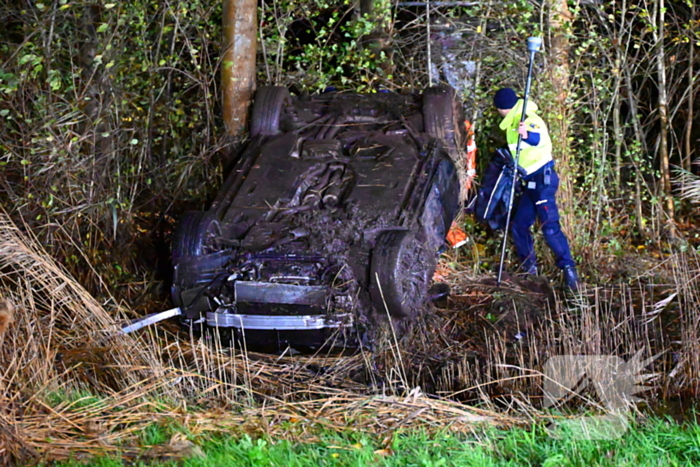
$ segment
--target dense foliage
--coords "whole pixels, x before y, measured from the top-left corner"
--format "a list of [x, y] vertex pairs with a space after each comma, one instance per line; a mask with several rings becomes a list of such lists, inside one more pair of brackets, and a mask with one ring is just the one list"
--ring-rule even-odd
[[4, 24], [0, 44], [3, 65], [0, 71], [1, 156], [4, 169], [3, 197], [5, 209], [22, 218], [53, 254], [61, 258], [84, 282], [94, 286], [103, 276], [112, 288], [120, 282], [134, 280], [140, 266], [134, 263], [139, 254], [154, 255], [135, 246], [137, 237], [158, 237], [160, 225], [167, 220], [175, 201], [201, 204], [211, 190], [204, 180], [216, 181], [221, 170], [210, 161], [219, 147], [218, 99], [216, 87], [220, 5], [215, 2], [173, 2], [135, 1], [108, 3], [94, 2], [4, 2], [0, 12]]

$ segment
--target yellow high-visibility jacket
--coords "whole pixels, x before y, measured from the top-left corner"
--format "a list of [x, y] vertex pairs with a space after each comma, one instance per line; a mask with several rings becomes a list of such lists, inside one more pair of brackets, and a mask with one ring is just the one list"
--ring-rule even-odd
[[[536, 146], [531, 145], [524, 141], [521, 142], [521, 149], [519, 161], [519, 166], [528, 174], [532, 174], [552, 160], [552, 144], [546, 124], [541, 117], [537, 115], [538, 106], [532, 101], [528, 101], [525, 123], [529, 133], [539, 133], [540, 139]], [[518, 138], [518, 128], [522, 111], [523, 100], [519, 99], [516, 104], [503, 119], [499, 126], [505, 132], [508, 145], [513, 157], [515, 157]]]

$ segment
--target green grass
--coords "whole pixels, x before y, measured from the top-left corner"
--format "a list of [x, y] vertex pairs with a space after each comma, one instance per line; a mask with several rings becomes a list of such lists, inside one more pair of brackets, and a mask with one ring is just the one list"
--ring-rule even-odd
[[[380, 436], [354, 432], [338, 433], [319, 432], [308, 438], [295, 441], [273, 439], [268, 437], [254, 439], [249, 436], [220, 436], [205, 438], [190, 437], [205, 453], [206, 457], [184, 459], [177, 462], [123, 460], [112, 458], [99, 458], [87, 463], [75, 461], [55, 464], [59, 467], [76, 467], [84, 465], [99, 467], [148, 466], [214, 467], [219, 466], [273, 466], [296, 467], [321, 466], [414, 466], [418, 467], [457, 466], [540, 466], [548, 467], [573, 466], [689, 466], [700, 465], [700, 425], [694, 424], [681, 425], [665, 419], [655, 419], [642, 424], [637, 424], [618, 440], [593, 441], [571, 438], [555, 439], [549, 436], [544, 426], [503, 430], [487, 429], [468, 436], [445, 432], [429, 435], [422, 431], [411, 431], [396, 433], [387, 441]], [[141, 437], [144, 443], [165, 442], [170, 435], [153, 426]]]

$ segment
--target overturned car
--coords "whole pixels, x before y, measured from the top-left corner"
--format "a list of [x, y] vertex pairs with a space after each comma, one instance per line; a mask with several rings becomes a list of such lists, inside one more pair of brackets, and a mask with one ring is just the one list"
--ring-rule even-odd
[[451, 87], [430, 87], [421, 94], [378, 93], [366, 94], [333, 92], [294, 98], [285, 87], [267, 86], [257, 90], [250, 125], [250, 138], [208, 211], [187, 212], [179, 222], [173, 239], [172, 256], [174, 268], [172, 299], [182, 312], [183, 324], [193, 327], [216, 328], [228, 336], [267, 346], [317, 346], [329, 342], [347, 346], [380, 315], [409, 320], [425, 306], [440, 247], [459, 206], [460, 183], [454, 160], [459, 159], [463, 145], [463, 110]]

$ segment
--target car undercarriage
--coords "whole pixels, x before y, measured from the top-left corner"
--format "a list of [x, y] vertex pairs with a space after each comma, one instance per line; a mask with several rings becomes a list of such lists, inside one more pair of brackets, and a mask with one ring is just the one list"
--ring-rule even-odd
[[387, 316], [401, 320], [411, 319], [424, 308], [440, 248], [459, 206], [460, 183], [454, 160], [461, 156], [463, 141], [461, 104], [450, 87], [434, 87], [418, 93], [329, 93], [293, 98], [285, 87], [262, 87], [256, 94], [250, 125], [250, 138], [208, 210], [188, 212], [181, 218], [173, 240], [172, 255], [174, 270], [172, 297], [188, 328], [217, 329], [220, 334], [249, 343], [282, 348], [288, 346], [352, 345], [377, 320]]

